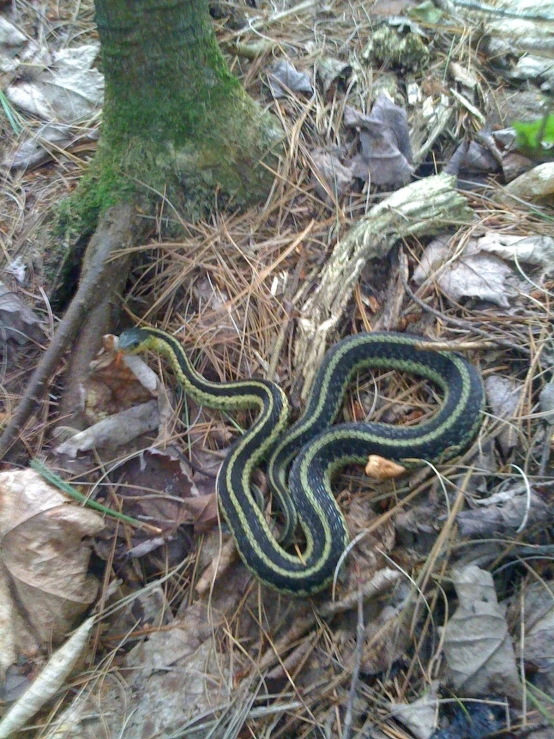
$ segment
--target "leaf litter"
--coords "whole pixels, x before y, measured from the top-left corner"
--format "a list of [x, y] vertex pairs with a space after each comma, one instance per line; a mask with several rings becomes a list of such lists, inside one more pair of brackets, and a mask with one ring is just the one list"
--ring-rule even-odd
[[[259, 32], [273, 45], [282, 72], [281, 88], [266, 87], [268, 61], [254, 55], [234, 57], [234, 69], [253, 93], [278, 114], [288, 133], [287, 160], [265, 209], [181, 225], [184, 238], [171, 242], [156, 232], [149, 243], [137, 246], [134, 278], [125, 305], [144, 320], [163, 326], [181, 338], [200, 371], [214, 381], [262, 376], [278, 380], [299, 410], [298, 367], [294, 358], [298, 318], [316, 291], [324, 267], [337, 244], [357, 225], [356, 244], [362, 244], [364, 214], [381, 201], [385, 211], [400, 212], [387, 198], [415, 175], [424, 186], [427, 176], [448, 162], [466, 191], [474, 222], [465, 225], [458, 217], [435, 228], [435, 243], [424, 233], [376, 253], [335, 317], [331, 337], [378, 327], [417, 332], [464, 352], [484, 373], [490, 403], [477, 445], [452, 465], [368, 483], [361, 470], [349, 470], [336, 482], [354, 544], [336, 584], [334, 601], [327, 593], [308, 602], [295, 601], [260, 587], [237, 558], [230, 534], [220, 525], [214, 494], [215, 475], [232, 440], [252, 422], [249, 413], [224, 416], [182, 399], [172, 375], [157, 362], [121, 364], [108, 351], [83, 384], [88, 429], [64, 430], [64, 441], [49, 436], [56, 406], [45, 406], [20, 434], [32, 454], [44, 453], [50, 465], [107, 505], [125, 511], [152, 529], [106, 520], [101, 534], [72, 520], [67, 543], [75, 543], [79, 569], [63, 565], [55, 601], [45, 600], [51, 575], [12, 569], [19, 546], [26, 553], [29, 538], [45, 551], [57, 541], [42, 513], [21, 497], [18, 504], [35, 523], [13, 551], [3, 548], [14, 574], [31, 579], [33, 596], [23, 601], [29, 615], [2, 597], [0, 689], [9, 706], [46, 663], [49, 646], [67, 640], [72, 624], [51, 625], [46, 635], [35, 626], [50, 609], [77, 619], [77, 610], [95, 605], [87, 668], [77, 667], [78, 694], [60, 691], [64, 676], [53, 686], [60, 700], [32, 719], [47, 736], [98, 736], [104, 729], [131, 737], [173, 730], [183, 736], [371, 736], [466, 739], [496, 732], [516, 735], [520, 724], [536, 739], [552, 729], [549, 359], [553, 283], [548, 163], [541, 168], [512, 148], [509, 125], [530, 110], [529, 94], [508, 82], [511, 73], [538, 90], [545, 73], [517, 63], [525, 56], [502, 30], [483, 38], [475, 19], [456, 8], [456, 19], [443, 10], [432, 31], [416, 14], [399, 22], [385, 19], [376, 33], [362, 3], [316, 8], [310, 1], [291, 7], [244, 9], [249, 24], [232, 29], [218, 22], [218, 36], [225, 50], [260, 43]], [[0, 213], [6, 264], [22, 258], [23, 282], [5, 281], [14, 301], [13, 327], [44, 345], [52, 324], [38, 288], [50, 289], [40, 249], [40, 214], [78, 180], [97, 134], [102, 75], [92, 63], [94, 42], [87, 8], [76, 26], [71, 7], [51, 9], [51, 16], [11, 11], [5, 36], [0, 35], [6, 110], [2, 159], [19, 170], [2, 181], [5, 193]], [[367, 416], [409, 424], [428, 416], [436, 401], [435, 388], [384, 372], [355, 383], [339, 421]], [[6, 415], [15, 404], [31, 361], [10, 336], [10, 361], [2, 367]], [[93, 572], [102, 573], [98, 596], [84, 557], [94, 542]], [[135, 428], [123, 414], [143, 405], [145, 423]], [[51, 21], [66, 27], [70, 37], [58, 48]], [[29, 40], [34, 22], [51, 48]], [[8, 594], [16, 581], [8, 569], [1, 585]], [[109, 421], [117, 431], [99, 435], [96, 425]], [[63, 502], [74, 516], [91, 513]], [[32, 75], [21, 76], [20, 65], [32, 63]], [[165, 208], [159, 220], [179, 220]], [[76, 590], [65, 591], [69, 571]], [[56, 164], [40, 167], [46, 153]]]

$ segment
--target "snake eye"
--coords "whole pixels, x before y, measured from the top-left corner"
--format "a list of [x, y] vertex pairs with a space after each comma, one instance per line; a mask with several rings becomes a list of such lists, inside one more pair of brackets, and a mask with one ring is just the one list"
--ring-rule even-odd
[[138, 333], [136, 329], [130, 329], [122, 332], [119, 338], [119, 350], [127, 352], [132, 352], [137, 349], [140, 345], [142, 341], [141, 337]]

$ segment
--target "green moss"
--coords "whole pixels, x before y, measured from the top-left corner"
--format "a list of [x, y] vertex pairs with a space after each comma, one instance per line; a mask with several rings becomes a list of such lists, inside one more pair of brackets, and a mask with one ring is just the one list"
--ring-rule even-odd
[[272, 176], [259, 162], [263, 159], [273, 163], [271, 153], [281, 135], [277, 122], [259, 108], [229, 71], [215, 39], [205, 0], [142, 0], [137, 4], [122, 0], [95, 0], [106, 80], [103, 124], [97, 153], [78, 189], [59, 209], [58, 221], [68, 234], [91, 233], [105, 208], [125, 199], [147, 199], [153, 207], [163, 194], [186, 217], [196, 219], [213, 208], [215, 192], [220, 206], [230, 200], [236, 208], [264, 197], [272, 183]]
[[363, 54], [368, 61], [383, 64], [386, 68], [399, 67], [403, 69], [421, 70], [428, 64], [430, 56], [428, 49], [420, 36], [410, 31], [404, 34], [388, 26], [382, 25], [375, 30]]
[[104, 161], [104, 157], [96, 157], [81, 181], [76, 191], [57, 206], [55, 213], [56, 228], [58, 235], [66, 241], [71, 241], [83, 235], [90, 235], [95, 229], [100, 215], [109, 207], [125, 199], [130, 200], [134, 189], [111, 164]]

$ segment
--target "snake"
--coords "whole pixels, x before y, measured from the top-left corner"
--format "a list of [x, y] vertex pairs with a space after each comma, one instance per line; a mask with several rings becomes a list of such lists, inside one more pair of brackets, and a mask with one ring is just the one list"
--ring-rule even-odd
[[[220, 468], [215, 485], [220, 508], [244, 563], [260, 581], [272, 589], [295, 596], [312, 596], [330, 585], [349, 543], [347, 524], [331, 488], [334, 475], [347, 465], [367, 463], [368, 455], [377, 455], [412, 467], [424, 460], [441, 464], [461, 454], [476, 436], [481, 425], [484, 402], [483, 382], [479, 370], [458, 353], [434, 349], [431, 342], [420, 336], [393, 332], [369, 332], [350, 335], [333, 345], [326, 353], [318, 369], [304, 411], [296, 422], [289, 426], [289, 404], [285, 393], [275, 382], [256, 378], [224, 382], [211, 382], [196, 370], [179, 339], [158, 328], [137, 327], [124, 330], [119, 337], [119, 351], [132, 354], [149, 350], [166, 358], [183, 390], [199, 404], [219, 410], [258, 409], [258, 413], [252, 425], [233, 443]], [[359, 371], [376, 369], [408, 372], [431, 382], [441, 391], [442, 400], [435, 414], [419, 423], [407, 426], [368, 421], [334, 424], [349, 384]], [[285, 519], [279, 534], [267, 518], [252, 489], [253, 472], [265, 459], [269, 486]], [[299, 527], [304, 538], [290, 546]]]

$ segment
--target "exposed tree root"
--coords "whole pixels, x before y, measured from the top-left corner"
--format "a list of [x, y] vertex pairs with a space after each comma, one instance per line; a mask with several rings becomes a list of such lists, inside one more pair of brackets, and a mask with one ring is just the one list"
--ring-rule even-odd
[[83, 272], [77, 292], [55, 334], [52, 341], [35, 370], [17, 409], [0, 438], [0, 457], [4, 456], [14, 442], [39, 402], [59, 362], [78, 334], [82, 330], [69, 365], [69, 380], [62, 406], [69, 412], [76, 410], [80, 384], [87, 371], [89, 362], [99, 348], [102, 335], [109, 329], [112, 300], [126, 282], [130, 260], [126, 257], [111, 258], [114, 252], [135, 243], [140, 234], [145, 232], [144, 223], [131, 203], [110, 207], [101, 218], [87, 249], [83, 266]]

